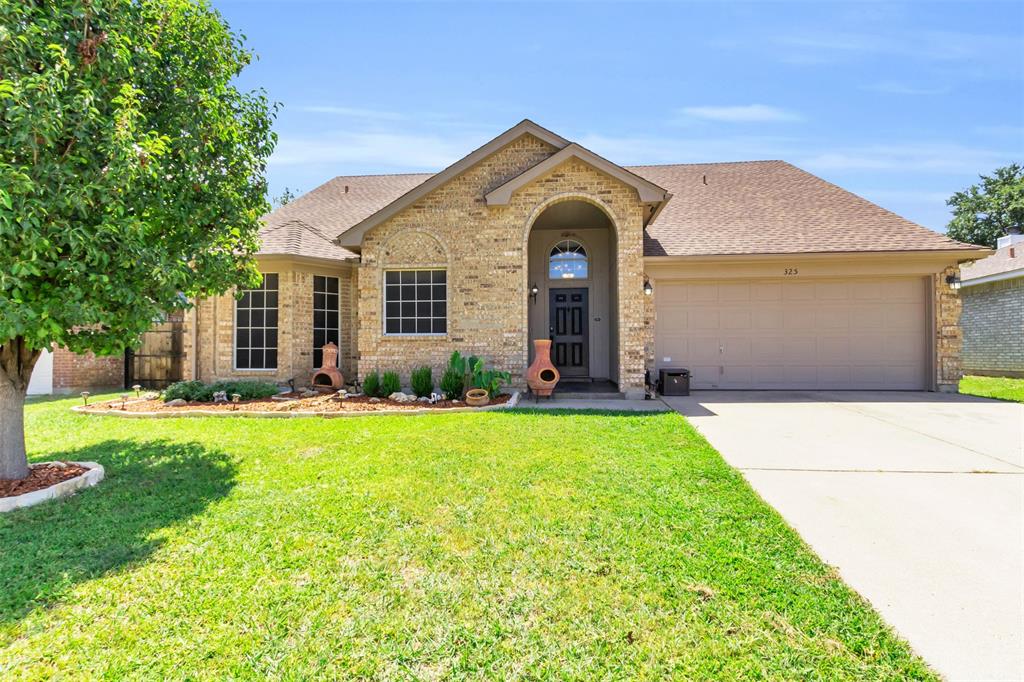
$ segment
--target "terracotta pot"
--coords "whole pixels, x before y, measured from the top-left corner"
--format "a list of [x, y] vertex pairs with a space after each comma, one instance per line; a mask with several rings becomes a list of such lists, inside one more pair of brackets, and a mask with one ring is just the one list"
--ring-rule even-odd
[[551, 341], [547, 339], [534, 339], [535, 357], [526, 374], [527, 383], [533, 393], [539, 396], [550, 396], [558, 382], [560, 378], [560, 374], [555, 366], [551, 363], [550, 356]]
[[330, 342], [323, 346], [323, 360], [322, 367], [312, 376], [312, 384], [315, 389], [321, 392], [333, 392], [342, 387], [344, 383], [344, 378], [340, 371], [336, 368], [338, 353], [338, 348], [334, 343]]
[[466, 404], [470, 406], [483, 406], [489, 403], [488, 393], [485, 389], [475, 388], [470, 390], [466, 393], [465, 400]]

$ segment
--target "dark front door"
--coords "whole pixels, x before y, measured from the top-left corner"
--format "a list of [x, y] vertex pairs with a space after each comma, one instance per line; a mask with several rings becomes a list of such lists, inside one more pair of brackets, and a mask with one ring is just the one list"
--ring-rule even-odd
[[563, 377], [589, 376], [588, 290], [584, 288], [572, 288], [570, 289], [551, 289], [549, 293], [550, 326], [549, 331], [552, 344], [552, 361]]

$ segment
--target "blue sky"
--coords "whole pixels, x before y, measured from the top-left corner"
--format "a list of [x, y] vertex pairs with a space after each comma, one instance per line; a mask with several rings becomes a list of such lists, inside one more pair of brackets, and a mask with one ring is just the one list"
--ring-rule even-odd
[[416, 4], [279, 1], [211, 0], [261, 58], [240, 78], [243, 88], [263, 87], [282, 107], [276, 127], [280, 140], [269, 169], [272, 195], [286, 187], [306, 191], [339, 174], [437, 171], [526, 117], [621, 164], [682, 163], [782, 158], [931, 228], [943, 230], [949, 215], [944, 199], [1000, 165], [1024, 160], [1024, 3], [964, 4], [714, 3]]

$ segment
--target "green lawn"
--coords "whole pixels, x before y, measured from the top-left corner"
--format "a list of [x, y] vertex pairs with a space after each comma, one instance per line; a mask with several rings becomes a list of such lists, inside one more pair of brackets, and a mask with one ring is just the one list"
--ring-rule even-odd
[[518, 412], [319, 420], [179, 419], [145, 421], [75, 415], [67, 409], [75, 400], [36, 402], [27, 409], [32, 459], [98, 460], [108, 469], [105, 482], [68, 500], [0, 516], [0, 678], [292, 679], [325, 678], [419, 679], [935, 679], [933, 674], [857, 595], [847, 588], [682, 418], [674, 414], [607, 414]]
[[965, 376], [960, 383], [960, 393], [1009, 401], [1024, 402], [1024, 379], [974, 376]]

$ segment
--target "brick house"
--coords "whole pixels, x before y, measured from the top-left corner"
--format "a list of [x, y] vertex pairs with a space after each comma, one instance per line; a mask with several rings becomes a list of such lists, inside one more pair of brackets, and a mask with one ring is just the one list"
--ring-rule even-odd
[[96, 356], [92, 353], [77, 354], [60, 347], [42, 353], [33, 370], [28, 390], [29, 395], [57, 394], [74, 392], [86, 389], [107, 389], [123, 387], [124, 382], [125, 362], [123, 356]]
[[960, 376], [960, 298], [952, 284], [960, 263], [989, 253], [919, 226], [782, 161], [623, 167], [525, 120], [439, 173], [338, 177], [267, 215], [258, 262], [265, 275], [261, 288], [198, 302], [186, 318], [184, 375], [205, 380], [240, 377], [309, 383], [323, 342], [338, 343], [340, 370], [350, 379], [374, 371], [397, 370], [405, 383], [412, 368], [427, 363], [438, 373], [452, 350], [475, 354], [508, 371], [521, 387], [535, 338], [552, 338], [554, 359], [566, 381], [603, 382], [624, 395], [642, 395], [646, 372], [669, 366], [689, 368], [696, 388], [955, 390]]
[[963, 365], [966, 373], [989, 376], [1024, 377], [1024, 235], [1015, 232], [999, 239], [996, 252], [988, 257], [963, 267], [961, 296], [963, 301]]

